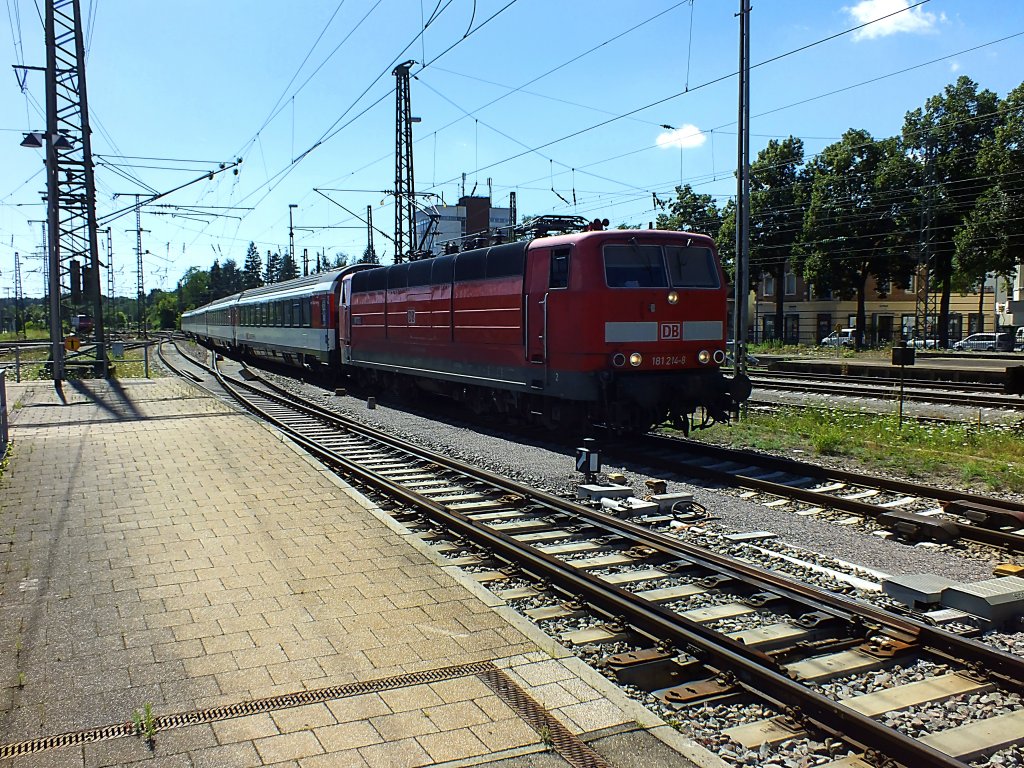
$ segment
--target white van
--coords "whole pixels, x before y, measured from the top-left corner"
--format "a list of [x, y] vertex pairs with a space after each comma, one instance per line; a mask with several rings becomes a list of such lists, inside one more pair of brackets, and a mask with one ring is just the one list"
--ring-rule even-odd
[[824, 346], [837, 347], [853, 347], [856, 339], [856, 330], [853, 328], [843, 328], [830, 334], [819, 342]]

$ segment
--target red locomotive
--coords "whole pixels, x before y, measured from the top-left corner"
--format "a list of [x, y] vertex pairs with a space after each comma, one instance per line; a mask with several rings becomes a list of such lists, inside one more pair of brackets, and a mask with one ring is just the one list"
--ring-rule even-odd
[[502, 244], [383, 267], [359, 266], [248, 291], [185, 314], [182, 329], [202, 341], [238, 351], [269, 355], [294, 364], [324, 363], [370, 387], [418, 388], [458, 400], [477, 413], [495, 413], [556, 427], [578, 428], [597, 421], [624, 431], [643, 431], [667, 419], [686, 430], [728, 420], [730, 412], [751, 394], [747, 377], [724, 378], [727, 286], [711, 239], [704, 235], [656, 230], [589, 231]]

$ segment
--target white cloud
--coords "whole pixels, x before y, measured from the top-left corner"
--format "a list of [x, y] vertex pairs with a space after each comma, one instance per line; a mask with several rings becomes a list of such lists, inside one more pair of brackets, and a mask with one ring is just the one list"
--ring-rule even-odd
[[900, 33], [926, 33], [934, 31], [939, 18], [936, 14], [925, 11], [919, 7], [910, 9], [910, 0], [862, 0], [855, 5], [843, 8], [859, 24], [869, 24], [852, 35], [855, 41], [887, 36]]
[[656, 141], [658, 146], [663, 149], [672, 148], [695, 148], [703, 145], [708, 137], [697, 126], [690, 124], [684, 124], [679, 128], [659, 134]]
[[950, 62], [950, 71], [953, 73], [958, 72], [961, 68], [960, 62], [955, 61]]

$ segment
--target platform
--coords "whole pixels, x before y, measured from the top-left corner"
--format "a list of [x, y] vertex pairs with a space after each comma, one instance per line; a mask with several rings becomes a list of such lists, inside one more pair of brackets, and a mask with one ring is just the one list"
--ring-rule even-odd
[[[162, 378], [150, 381], [66, 383], [59, 398], [51, 383], [8, 385], [13, 446], [0, 483], [0, 766], [297, 766], [546, 765], [567, 765], [551, 745], [568, 743], [594, 765], [721, 765], [717, 758], [690, 743], [399, 527], [394, 521], [271, 429], [185, 382]], [[151, 745], [136, 728], [155, 731]]]

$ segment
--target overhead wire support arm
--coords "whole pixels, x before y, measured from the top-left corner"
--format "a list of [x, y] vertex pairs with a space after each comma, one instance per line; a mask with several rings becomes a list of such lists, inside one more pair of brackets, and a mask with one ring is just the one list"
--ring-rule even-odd
[[[141, 205], [145, 206], [187, 187], [204, 180], [211, 180], [217, 175], [228, 170], [236, 169], [244, 162], [240, 158], [233, 162], [222, 164], [219, 168], [169, 190], [151, 195], [147, 198], [140, 201]], [[135, 210], [137, 205], [133, 204], [106, 215], [99, 220], [101, 224], [106, 225]], [[121, 195], [115, 193], [115, 198]]]
[[[347, 213], [368, 226], [373, 226], [365, 218], [361, 216], [326, 194], [320, 189], [314, 187], [313, 191], [319, 194], [330, 202], [341, 208]], [[395, 242], [393, 237], [379, 228], [373, 227], [374, 230], [393, 243]]]

